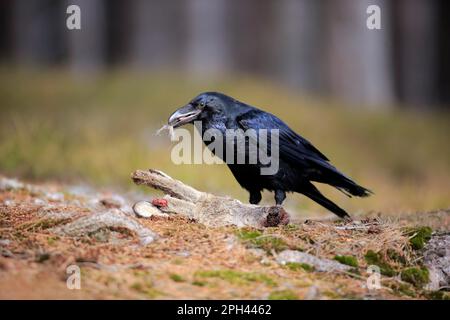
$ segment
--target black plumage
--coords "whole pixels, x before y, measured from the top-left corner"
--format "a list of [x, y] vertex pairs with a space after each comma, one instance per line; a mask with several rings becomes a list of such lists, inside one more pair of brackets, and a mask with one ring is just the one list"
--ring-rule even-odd
[[[228, 164], [229, 168], [240, 185], [250, 192], [250, 203], [257, 204], [261, 201], [261, 191], [265, 189], [275, 192], [276, 204], [281, 205], [286, 196], [286, 192], [297, 192], [303, 194], [342, 218], [349, 217], [346, 212], [324, 196], [320, 192], [311, 182], [325, 183], [335, 187], [350, 196], [364, 197], [370, 195], [371, 191], [359, 185], [339, 171], [330, 163], [328, 158], [308, 141], [289, 128], [283, 121], [271, 114], [220, 93], [208, 92], [197, 96], [190, 103], [174, 112], [169, 119], [169, 125], [176, 127], [196, 121], [201, 121], [202, 134], [209, 129], [217, 129], [225, 135], [227, 129], [241, 129], [245, 131], [249, 129], [279, 129], [279, 169], [274, 175], [262, 175], [260, 170], [263, 165], [259, 162], [252, 164], [248, 162], [248, 154], [246, 164]], [[245, 149], [239, 149], [235, 146], [234, 152], [250, 152], [247, 144]], [[226, 146], [221, 157], [226, 160]]]

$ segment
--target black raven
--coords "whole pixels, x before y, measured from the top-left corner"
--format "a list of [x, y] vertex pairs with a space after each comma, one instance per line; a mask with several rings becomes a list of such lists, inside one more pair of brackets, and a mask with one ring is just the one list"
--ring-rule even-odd
[[[303, 194], [342, 218], [350, 218], [346, 212], [321, 194], [311, 181], [328, 184], [337, 188], [348, 196], [352, 195], [362, 197], [368, 196], [371, 191], [357, 184], [339, 171], [329, 163], [329, 159], [307, 140], [296, 133], [277, 117], [252, 106], [246, 104], [224, 94], [215, 92], [206, 92], [197, 96], [186, 105], [175, 111], [168, 120], [168, 125], [175, 128], [196, 121], [201, 123], [202, 137], [206, 130], [215, 129], [226, 135], [227, 129], [241, 130], [278, 129], [279, 135], [279, 162], [278, 171], [271, 175], [262, 175], [260, 170], [262, 166], [261, 162], [240, 164], [234, 163], [227, 163], [238, 183], [250, 193], [250, 204], [258, 204], [261, 200], [261, 191], [265, 189], [275, 192], [276, 205], [281, 205], [286, 196], [286, 192], [297, 192]], [[219, 156], [226, 160], [225, 152]]]

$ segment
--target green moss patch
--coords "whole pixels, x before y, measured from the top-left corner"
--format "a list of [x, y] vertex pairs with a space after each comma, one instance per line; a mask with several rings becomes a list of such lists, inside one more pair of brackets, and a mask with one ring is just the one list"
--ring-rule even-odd
[[314, 271], [314, 267], [310, 265], [305, 263], [287, 262], [285, 265], [285, 267], [293, 271], [304, 270], [310, 272]]
[[256, 248], [264, 249], [267, 253], [271, 253], [272, 251], [279, 252], [289, 248], [288, 244], [282, 239], [278, 237], [270, 235], [265, 235], [257, 230], [247, 230], [239, 230], [237, 233], [238, 238], [242, 241], [250, 246]]
[[169, 278], [170, 276], [170, 280], [171, 279], [176, 282], [185, 282], [185, 280], [181, 275], [175, 274], [170, 274]]
[[27, 222], [19, 226], [18, 229], [26, 231], [34, 232], [44, 230], [55, 227], [61, 224], [66, 223], [70, 221], [70, 219], [65, 218], [59, 219], [45, 218], [40, 220], [29, 222]]
[[129, 287], [133, 290], [139, 293], [140, 294], [142, 294], [151, 299], [153, 299], [159, 296], [164, 294], [164, 293], [157, 290], [150, 284], [146, 283], [135, 282]]
[[406, 282], [410, 283], [416, 287], [420, 288], [422, 287], [429, 282], [429, 273], [428, 269], [424, 267], [420, 268], [412, 267], [413, 268], [408, 268], [403, 270], [401, 273], [401, 279]]
[[232, 270], [213, 270], [209, 271], [199, 271], [195, 273], [195, 277], [206, 278], [218, 278], [226, 281], [230, 283], [235, 284], [244, 285], [253, 282], [258, 282], [263, 283], [269, 286], [276, 286], [277, 284], [273, 279], [266, 275], [257, 273], [249, 272], [244, 272]]
[[375, 265], [379, 267], [380, 269], [381, 274], [391, 277], [396, 275], [397, 273], [383, 258], [380, 252], [375, 252], [372, 250], [368, 250], [365, 255], [365, 260], [368, 265]]
[[450, 300], [450, 292], [440, 291], [427, 291], [429, 292], [425, 292], [424, 295], [427, 299], [434, 300]]
[[387, 252], [387, 256], [393, 261], [402, 265], [406, 265], [407, 263], [405, 256], [401, 253], [400, 253], [393, 249], [388, 249]]
[[432, 229], [426, 226], [424, 227], [410, 228], [406, 230], [406, 235], [410, 237], [409, 243], [414, 250], [418, 250], [423, 249], [426, 243], [431, 239], [432, 233]]
[[333, 259], [343, 264], [354, 267], [354, 268], [358, 268], [358, 262], [356, 258], [352, 256], [336, 255]]
[[203, 287], [207, 285], [207, 282], [203, 281], [195, 280], [197, 281], [193, 281], [192, 284], [192, 285], [196, 286]]
[[397, 281], [390, 283], [387, 286], [391, 288], [395, 294], [402, 295], [415, 298], [417, 294], [416, 293], [413, 286], [408, 283], [400, 283]]
[[275, 291], [271, 292], [268, 298], [270, 300], [297, 300], [299, 299], [296, 293], [290, 290], [278, 290], [280, 291]]

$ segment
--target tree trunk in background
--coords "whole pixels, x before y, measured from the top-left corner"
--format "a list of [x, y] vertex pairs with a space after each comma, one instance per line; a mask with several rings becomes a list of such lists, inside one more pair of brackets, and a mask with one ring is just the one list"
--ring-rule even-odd
[[73, 4], [79, 6], [81, 11], [81, 30], [67, 30], [65, 20], [61, 27], [65, 29], [68, 40], [68, 56], [70, 68], [75, 74], [91, 74], [103, 69], [105, 63], [106, 53], [106, 29], [105, 4], [103, 0], [71, 0], [66, 2], [65, 13], [67, 6]]
[[49, 0], [16, 0], [11, 4], [13, 5], [12, 12], [13, 16], [12, 20], [13, 42], [15, 59], [16, 63], [31, 66], [43, 66], [52, 64], [60, 61], [62, 55], [61, 34], [65, 24], [58, 25], [63, 22], [59, 19], [61, 6], [57, 2]]
[[439, 17], [438, 22], [439, 20], [438, 35], [439, 33], [438, 46], [439, 55], [438, 66], [439, 77], [438, 81], [439, 91], [439, 95], [441, 106], [450, 109], [450, 39], [449, 35], [450, 29], [450, 20], [448, 17], [450, 10], [450, 2], [447, 0], [440, 0], [437, 10], [438, 10]]
[[[402, 102], [417, 107], [425, 108], [436, 102], [438, 84], [437, 65], [437, 41], [438, 37], [437, 22], [438, 14], [436, 1], [422, 0], [397, 0], [396, 3], [397, 49], [397, 76], [399, 92]], [[447, 37], [450, 36], [449, 30], [447, 30]]]
[[229, 40], [226, 22], [228, 0], [191, 0], [187, 2], [187, 38], [186, 61], [187, 69], [195, 74], [209, 74], [214, 75], [226, 73], [230, 65], [229, 56]]
[[111, 65], [119, 65], [126, 61], [129, 53], [129, 49], [131, 29], [131, 1], [124, 2], [123, 0], [107, 0], [106, 12], [107, 28], [106, 42], [107, 50], [107, 63]]
[[239, 73], [245, 73], [255, 75], [271, 75], [275, 73], [276, 67], [272, 65], [274, 55], [278, 49], [274, 44], [274, 40], [277, 36], [275, 28], [275, 14], [274, 10], [278, 1], [245, 0], [245, 1], [233, 0], [230, 6], [230, 11], [228, 15], [229, 23], [232, 34], [231, 40], [228, 45], [232, 51], [233, 59], [233, 68]]
[[13, 2], [10, 0], [4, 0], [0, 2], [0, 40], [1, 38], [0, 45], [0, 60], [5, 61], [12, 62], [8, 61], [13, 57], [12, 46], [13, 40], [12, 25], [12, 21], [13, 17], [12, 16]]
[[323, 7], [323, 1], [297, 0], [280, 0], [277, 4], [277, 20], [276, 18], [278, 36], [274, 40], [276, 44], [277, 52], [274, 63], [277, 69], [277, 73], [280, 79], [292, 87], [301, 89], [309, 94], [323, 94], [325, 82], [324, 75], [325, 67], [323, 63], [325, 56], [325, 50], [323, 21], [321, 18]]
[[[341, 0], [341, 1], [328, 1], [329, 41], [328, 57], [330, 68], [330, 86], [332, 95], [336, 96], [354, 104], [375, 108], [388, 107], [394, 100], [392, 77], [390, 25], [389, 16], [390, 6], [387, 0]], [[369, 30], [366, 25], [367, 14], [366, 9], [370, 4], [375, 4], [381, 7], [381, 30]]]
[[180, 33], [180, 20], [182, 20], [181, 14], [183, 7], [183, 1], [147, 0], [135, 0], [130, 2], [132, 13], [131, 24], [129, 60], [134, 67], [154, 68], [158, 69], [175, 67], [175, 63], [180, 57], [180, 52], [182, 37]]

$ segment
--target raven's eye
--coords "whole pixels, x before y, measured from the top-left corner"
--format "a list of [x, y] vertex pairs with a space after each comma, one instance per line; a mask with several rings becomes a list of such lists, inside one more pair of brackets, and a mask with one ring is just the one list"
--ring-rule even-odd
[[205, 107], [205, 102], [201, 102], [197, 105], [200, 106], [201, 108]]

